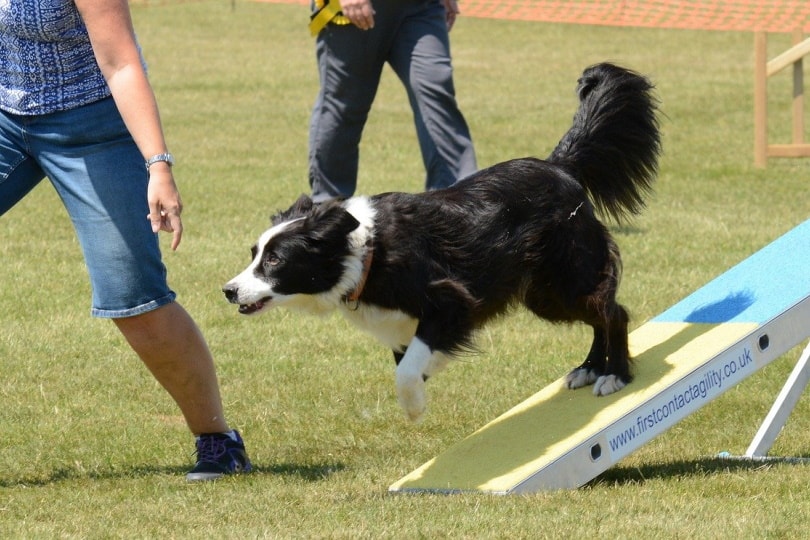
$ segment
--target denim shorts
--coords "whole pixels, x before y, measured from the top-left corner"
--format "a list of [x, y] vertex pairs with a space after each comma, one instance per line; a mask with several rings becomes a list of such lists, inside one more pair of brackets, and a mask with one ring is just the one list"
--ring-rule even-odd
[[148, 218], [147, 189], [148, 177], [143, 158], [122, 120], [111, 97], [71, 110], [44, 115], [20, 116], [0, 111], [0, 215], [4, 214], [46, 177], [57, 191], [71, 219], [83, 252], [92, 288], [91, 315], [104, 318], [130, 317], [153, 310], [174, 300], [176, 295], [168, 286], [157, 235], [153, 233]]

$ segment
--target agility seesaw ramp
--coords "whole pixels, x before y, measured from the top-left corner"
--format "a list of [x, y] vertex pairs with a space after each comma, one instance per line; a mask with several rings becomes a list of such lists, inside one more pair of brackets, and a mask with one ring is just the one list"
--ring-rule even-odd
[[[565, 388], [561, 378], [390, 486], [390, 492], [486, 492], [498, 494], [514, 494], [579, 487], [783, 354], [810, 337], [810, 219], [735, 266], [630, 334], [630, 348], [634, 363], [635, 380], [621, 391], [598, 399], [587, 388], [573, 391]], [[746, 454], [747, 458], [766, 455], [810, 377], [809, 344]]]

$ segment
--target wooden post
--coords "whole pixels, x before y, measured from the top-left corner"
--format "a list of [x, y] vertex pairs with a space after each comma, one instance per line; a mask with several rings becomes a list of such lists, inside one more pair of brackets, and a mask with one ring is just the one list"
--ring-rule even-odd
[[754, 166], [760, 168], [765, 168], [767, 164], [767, 66], [767, 37], [765, 32], [757, 31], [754, 35], [755, 62], [754, 69]]
[[[804, 140], [804, 123], [803, 74], [803, 61], [801, 58], [793, 63], [793, 98], [792, 107], [793, 111], [792, 138], [794, 144], [803, 144]], [[800, 29], [793, 32], [793, 45], [799, 45], [803, 40], [803, 35]]]

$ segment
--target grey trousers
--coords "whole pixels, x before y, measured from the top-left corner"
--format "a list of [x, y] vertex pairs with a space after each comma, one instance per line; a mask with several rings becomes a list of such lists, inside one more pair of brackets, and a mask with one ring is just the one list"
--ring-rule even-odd
[[475, 154], [468, 126], [456, 102], [448, 35], [443, 4], [438, 0], [376, 0], [373, 5], [375, 12], [375, 27], [365, 32], [352, 25], [329, 25], [321, 31], [316, 41], [320, 88], [311, 116], [309, 139], [309, 178], [313, 199], [317, 202], [353, 195], [356, 189], [361, 135], [376, 94], [384, 65], [388, 62], [405, 87], [413, 113], [417, 136], [426, 172], [426, 190], [446, 187], [477, 170]]

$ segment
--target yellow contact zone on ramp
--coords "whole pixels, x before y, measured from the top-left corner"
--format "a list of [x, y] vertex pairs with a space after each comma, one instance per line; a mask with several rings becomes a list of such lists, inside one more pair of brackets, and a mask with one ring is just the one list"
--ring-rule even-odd
[[576, 390], [566, 389], [562, 378], [554, 382], [392, 485], [389, 491], [483, 491], [506, 493], [521, 482], [649, 400], [654, 398], [756, 329], [760, 325], [752, 323], [697, 324], [681, 322], [647, 322], [629, 335], [634, 377], [633, 382], [620, 391], [605, 397], [595, 397], [588, 387]]

